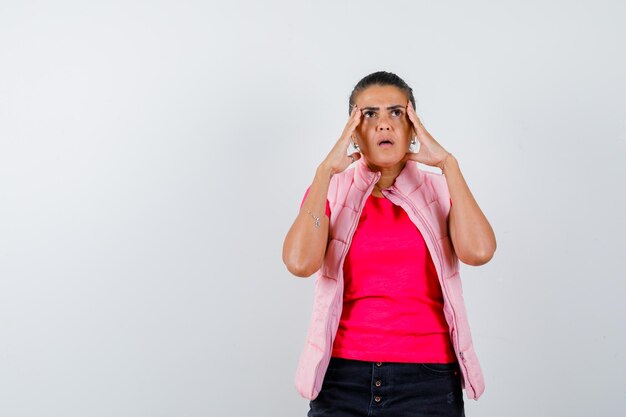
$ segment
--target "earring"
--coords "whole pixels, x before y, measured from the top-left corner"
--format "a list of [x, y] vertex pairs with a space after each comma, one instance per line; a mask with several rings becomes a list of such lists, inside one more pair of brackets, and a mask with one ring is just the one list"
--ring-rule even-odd
[[411, 145], [415, 145], [417, 141], [415, 136], [411, 142]]

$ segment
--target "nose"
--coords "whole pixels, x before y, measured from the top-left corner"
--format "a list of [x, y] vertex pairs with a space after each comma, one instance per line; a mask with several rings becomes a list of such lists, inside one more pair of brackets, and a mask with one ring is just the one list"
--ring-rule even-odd
[[382, 116], [381, 118], [380, 116], [379, 122], [377, 128], [378, 131], [381, 131], [390, 130], [390, 128], [387, 117], [386, 116]]

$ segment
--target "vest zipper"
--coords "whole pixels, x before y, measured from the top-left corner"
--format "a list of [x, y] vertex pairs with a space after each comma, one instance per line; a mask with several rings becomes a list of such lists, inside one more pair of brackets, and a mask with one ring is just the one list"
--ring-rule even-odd
[[[429, 224], [409, 199], [405, 198], [400, 192], [397, 192], [393, 189], [387, 189], [383, 191], [388, 191], [390, 194], [398, 196], [401, 200], [408, 204], [413, 212], [417, 214], [430, 237], [432, 243], [436, 250], [441, 273], [443, 273], [443, 264], [442, 259], [443, 257], [433, 232], [431, 229]], [[455, 340], [456, 338], [456, 344], [466, 377], [467, 381], [474, 392], [475, 392], [466, 364], [466, 360], [463, 353], [460, 349], [460, 345], [458, 333], [458, 329], [456, 317], [456, 313], [452, 304], [450, 304], [453, 317]], [[441, 276], [442, 288], [445, 293], [448, 300], [450, 300], [445, 280], [445, 276]]]

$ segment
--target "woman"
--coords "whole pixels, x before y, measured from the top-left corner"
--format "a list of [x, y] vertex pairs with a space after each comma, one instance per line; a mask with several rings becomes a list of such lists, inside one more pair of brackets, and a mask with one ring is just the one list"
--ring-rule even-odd
[[[473, 346], [463, 302], [458, 261], [475, 266], [484, 264], [492, 258], [496, 248], [494, 232], [473, 197], [461, 173], [457, 160], [427, 132], [414, 110], [415, 102], [411, 88], [394, 73], [376, 72], [365, 77], [356, 85], [349, 99], [350, 117], [338, 141], [319, 167], [284, 242], [283, 260], [290, 272], [304, 278], [318, 271], [313, 312], [305, 347], [301, 355], [295, 382], [300, 394], [311, 400], [308, 417], [331, 416], [464, 416], [463, 388], [470, 399], [477, 399], [484, 390], [483, 376]], [[418, 169], [417, 162], [441, 168], [442, 175]], [[346, 155], [351, 139], [357, 152]], [[420, 146], [417, 154], [409, 150], [418, 140]], [[345, 169], [355, 161], [354, 169]]]

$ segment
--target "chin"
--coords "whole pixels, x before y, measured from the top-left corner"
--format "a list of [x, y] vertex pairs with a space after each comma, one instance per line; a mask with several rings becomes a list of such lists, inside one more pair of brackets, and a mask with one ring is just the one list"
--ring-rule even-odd
[[373, 158], [365, 157], [366, 162], [370, 165], [381, 168], [390, 168], [395, 166], [401, 163], [405, 155], [404, 154], [400, 156], [394, 156], [396, 157], [390, 155], [382, 157], [380, 156]]

